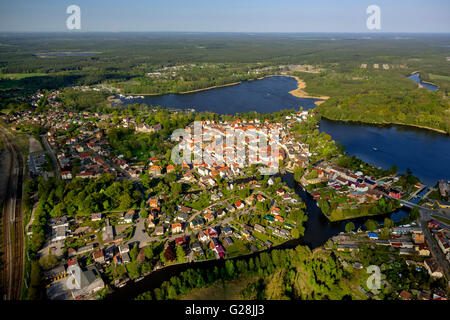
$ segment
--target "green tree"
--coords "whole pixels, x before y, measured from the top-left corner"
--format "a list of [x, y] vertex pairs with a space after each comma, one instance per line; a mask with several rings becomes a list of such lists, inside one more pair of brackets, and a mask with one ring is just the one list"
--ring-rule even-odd
[[180, 262], [181, 263], [186, 261], [185, 254], [186, 254], [183, 248], [181, 247], [183, 246], [178, 246], [176, 250], [177, 262]]
[[386, 217], [384, 220], [384, 227], [388, 228], [389, 229], [393, 227], [394, 226], [394, 222], [390, 219]]
[[418, 219], [420, 215], [419, 208], [420, 207], [416, 206], [410, 211], [409, 216], [409, 218], [412, 220], [416, 220]]
[[225, 263], [225, 268], [228, 276], [231, 280], [234, 276], [235, 268], [234, 264], [232, 260], [227, 260]]
[[149, 245], [144, 247], [144, 253], [147, 259], [151, 260], [153, 258], [154, 254], [154, 252], [151, 246]]
[[364, 226], [365, 226], [367, 230], [372, 231], [376, 230], [378, 228], [378, 224], [375, 220], [369, 219], [365, 222]]
[[136, 242], [133, 247], [130, 251], [130, 256], [132, 261], [135, 261], [137, 258], [139, 252], [138, 245]]
[[355, 230], [355, 226], [353, 222], [348, 222], [345, 226], [345, 230], [347, 233], [351, 232]]
[[304, 173], [304, 169], [301, 167], [297, 166], [294, 171], [294, 179], [298, 182], [299, 182]]

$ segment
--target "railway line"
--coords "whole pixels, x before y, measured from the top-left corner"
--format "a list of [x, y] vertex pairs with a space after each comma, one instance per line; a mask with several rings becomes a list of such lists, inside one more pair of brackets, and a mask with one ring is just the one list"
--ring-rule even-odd
[[6, 193], [3, 203], [2, 217], [3, 223], [3, 241], [4, 253], [3, 276], [4, 300], [20, 300], [22, 295], [24, 264], [24, 241], [23, 222], [22, 201], [24, 173], [24, 161], [21, 153], [17, 146], [9, 137], [7, 133], [4, 129], [0, 128], [0, 134], [3, 136], [10, 159], [10, 163], [7, 180], [0, 183], [7, 183]]

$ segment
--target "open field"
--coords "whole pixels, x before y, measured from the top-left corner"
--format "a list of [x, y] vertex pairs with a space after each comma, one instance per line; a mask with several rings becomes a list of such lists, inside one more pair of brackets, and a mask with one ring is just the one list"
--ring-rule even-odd
[[239, 300], [243, 299], [241, 295], [241, 291], [254, 279], [252, 278], [242, 277], [242, 278], [230, 281], [224, 281], [226, 282], [219, 281], [210, 286], [205, 288], [195, 289], [188, 293], [179, 297], [178, 300]]
[[43, 151], [43, 149], [41, 143], [33, 137], [31, 135], [29, 138], [29, 153], [31, 153]]
[[42, 73], [20, 73], [2, 74], [0, 72], [0, 79], [5, 79], [20, 80], [26, 78], [42, 76], [46, 76], [46, 74]]

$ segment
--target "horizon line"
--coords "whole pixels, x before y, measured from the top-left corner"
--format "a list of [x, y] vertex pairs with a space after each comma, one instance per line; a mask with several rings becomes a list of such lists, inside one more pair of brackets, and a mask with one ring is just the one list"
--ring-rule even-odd
[[103, 33], [197, 33], [212, 34], [219, 33], [226, 34], [224, 33], [245, 34], [370, 34], [374, 35], [381, 34], [450, 34], [450, 31], [379, 31], [310, 31], [169, 31], [171, 30], [163, 31], [165, 30], [157, 31], [93, 31], [75, 30], [53, 31], [36, 31], [32, 30], [22, 31], [4, 31], [0, 30], [0, 34], [9, 33], [60, 33], [70, 34]]

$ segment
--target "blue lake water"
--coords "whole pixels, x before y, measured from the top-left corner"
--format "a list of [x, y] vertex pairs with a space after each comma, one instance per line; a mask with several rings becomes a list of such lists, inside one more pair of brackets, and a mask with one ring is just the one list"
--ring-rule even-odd
[[[334, 140], [338, 141], [345, 146], [348, 154], [357, 156], [359, 158], [378, 167], [387, 169], [393, 165], [397, 165], [399, 172], [404, 173], [408, 167], [411, 169], [414, 175], [421, 179], [426, 185], [433, 186], [441, 179], [450, 180], [450, 137], [434, 131], [418, 128], [393, 125], [391, 126], [376, 126], [332, 121], [323, 119], [320, 124], [320, 130], [330, 134]], [[374, 147], [379, 150], [373, 151]]]
[[297, 88], [297, 81], [292, 77], [274, 76], [260, 80], [252, 81], [245, 81], [237, 85], [207, 90], [189, 94], [171, 94], [159, 96], [146, 96], [142, 99], [121, 99], [123, 104], [140, 103], [155, 106], [159, 105], [167, 108], [186, 109], [192, 108], [199, 112], [204, 111], [212, 111], [221, 114], [229, 114], [244, 113], [252, 111], [257, 111], [261, 113], [270, 113], [278, 111], [281, 109], [290, 109], [294, 108], [297, 110], [301, 105], [305, 110], [315, 107], [314, 101], [319, 101], [318, 99], [298, 98], [293, 96], [288, 92]]
[[422, 82], [421, 78], [420, 80], [420, 74], [418, 73], [416, 73], [409, 76], [407, 77], [410, 79], [421, 85], [425, 88], [432, 91], [437, 91], [438, 89], [438, 87], [434, 85], [427, 83]]

